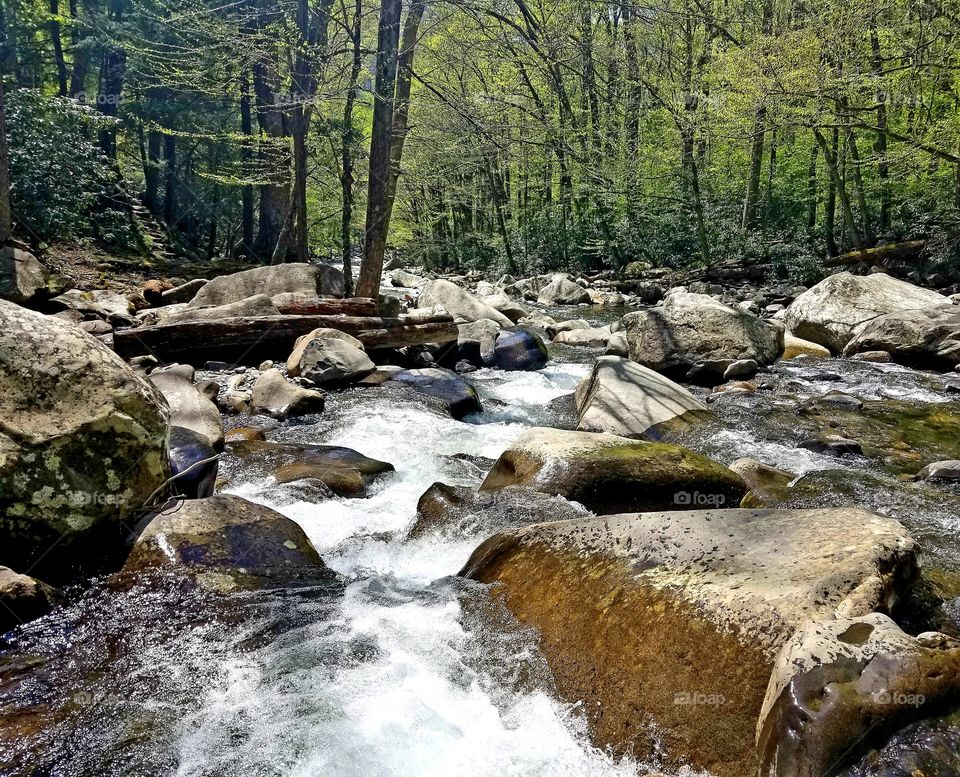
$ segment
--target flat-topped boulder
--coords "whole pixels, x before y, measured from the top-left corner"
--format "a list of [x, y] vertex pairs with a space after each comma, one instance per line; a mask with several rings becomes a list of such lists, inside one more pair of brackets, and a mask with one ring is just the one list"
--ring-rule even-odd
[[783, 313], [782, 318], [788, 329], [798, 337], [823, 345], [835, 353], [840, 353], [855, 334], [856, 327], [878, 316], [911, 309], [950, 304], [950, 300], [939, 293], [922, 288], [882, 273], [876, 273], [865, 276], [855, 276], [848, 272], [842, 272], [827, 278], [797, 297]]
[[216, 277], [201, 287], [188, 303], [193, 307], [217, 306], [237, 302], [256, 295], [273, 296], [286, 293], [297, 293], [308, 299], [325, 296], [343, 296], [343, 277], [340, 271], [330, 266], [301, 263], [286, 263], [255, 268], [233, 274]]
[[561, 274], [556, 276], [547, 284], [539, 290], [537, 300], [539, 304], [548, 305], [572, 305], [591, 302], [589, 291], [566, 276]]
[[168, 324], [201, 321], [212, 321], [243, 317], [277, 316], [281, 314], [268, 295], [258, 294], [238, 300], [222, 304], [206, 306], [195, 306], [193, 302], [174, 308], [172, 306], [159, 308], [151, 311], [151, 319], [163, 324]]
[[476, 549], [460, 574], [491, 584], [521, 623], [539, 630], [541, 647], [564, 700], [583, 704], [594, 743], [643, 760], [661, 752], [669, 768], [686, 764], [722, 777], [746, 777], [756, 774], [755, 730], [778, 652], [806, 622], [858, 617], [893, 606], [918, 572], [914, 541], [899, 522], [858, 509], [777, 510], [734, 509], [628, 514], [539, 524], [495, 534]]
[[592, 371], [577, 387], [575, 394], [578, 416], [578, 430], [594, 432], [606, 432], [627, 437], [646, 437], [657, 440], [668, 428], [683, 428], [712, 417], [712, 412], [686, 389], [658, 373], [628, 359], [615, 356], [605, 356], [598, 359]]
[[524, 432], [499, 458], [479, 489], [484, 492], [494, 492], [511, 485], [523, 485], [544, 493], [559, 495], [582, 504], [590, 510], [599, 514], [650, 509], [673, 509], [698, 505], [737, 505], [748, 489], [740, 477], [722, 465], [688, 449], [665, 443], [641, 441], [610, 434], [560, 430], [546, 427], [534, 427]]
[[164, 398], [154, 386], [95, 338], [59, 318], [41, 315], [8, 302], [0, 302], [0, 516], [0, 564], [27, 570], [55, 583], [82, 572], [96, 572], [117, 561], [125, 535], [124, 525], [168, 478], [167, 443], [169, 412]]
[[781, 326], [760, 319], [746, 311], [726, 305], [710, 296], [679, 291], [668, 294], [662, 306], [627, 314], [622, 319], [631, 359], [656, 371], [684, 372], [699, 364], [717, 362], [729, 363], [737, 360], [752, 359], [759, 365], [769, 365], [783, 354], [783, 330]]
[[843, 350], [845, 356], [874, 352], [888, 352], [893, 360], [913, 367], [952, 370], [960, 363], [960, 306], [947, 304], [917, 309], [900, 311], [878, 316], [857, 327], [852, 337]]
[[232, 495], [220, 495], [202, 499], [171, 502], [151, 519], [137, 539], [122, 572], [129, 575], [161, 571], [193, 578], [200, 587], [222, 592], [310, 585], [334, 577], [298, 524], [273, 510]]

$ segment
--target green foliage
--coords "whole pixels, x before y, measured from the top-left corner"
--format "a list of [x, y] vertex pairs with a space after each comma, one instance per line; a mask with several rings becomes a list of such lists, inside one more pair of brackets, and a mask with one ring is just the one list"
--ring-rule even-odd
[[34, 90], [16, 90], [7, 95], [7, 101], [12, 203], [15, 221], [25, 232], [44, 241], [63, 240], [95, 235], [97, 230], [95, 219], [97, 207], [107, 195], [105, 183], [110, 177], [109, 165], [96, 141], [97, 132], [106, 126], [106, 120], [91, 110], [64, 98], [45, 96]]

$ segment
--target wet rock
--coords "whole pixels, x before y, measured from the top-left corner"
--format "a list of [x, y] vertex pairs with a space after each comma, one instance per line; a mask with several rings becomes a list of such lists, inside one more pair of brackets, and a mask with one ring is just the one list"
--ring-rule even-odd
[[853, 337], [857, 326], [878, 316], [895, 312], [950, 303], [948, 299], [939, 294], [880, 273], [864, 276], [855, 276], [848, 272], [842, 272], [826, 279], [796, 298], [782, 316], [787, 328], [797, 336], [825, 346], [835, 353], [840, 353]]
[[590, 375], [579, 384], [575, 393], [578, 416], [578, 430], [594, 432], [606, 432], [627, 437], [646, 437], [657, 440], [667, 429], [686, 428], [712, 416], [708, 408], [681, 386], [655, 372], [627, 359], [614, 356], [605, 356], [598, 359]]
[[138, 576], [155, 569], [192, 578], [202, 588], [222, 592], [290, 587], [314, 584], [333, 577], [299, 526], [293, 521], [270, 509], [231, 495], [221, 495], [205, 499], [171, 502], [152, 518], [138, 538], [122, 571], [126, 576]]
[[281, 419], [323, 412], [326, 395], [319, 391], [305, 389], [288, 381], [279, 370], [274, 368], [261, 374], [254, 384], [251, 397], [252, 410]]
[[598, 348], [606, 346], [610, 338], [611, 334], [608, 327], [601, 328], [577, 329], [558, 333], [553, 342], [559, 344], [565, 344], [570, 346]]
[[727, 306], [705, 295], [676, 292], [668, 295], [662, 307], [627, 314], [623, 319], [631, 359], [658, 371], [687, 369], [696, 364], [709, 361], [751, 359], [764, 366], [778, 359], [783, 351], [783, 330], [778, 326], [755, 317], [744, 311]]
[[123, 525], [170, 475], [166, 447], [168, 412], [163, 396], [141, 375], [90, 335], [55, 317], [43, 316], [8, 302], [0, 302], [0, 514], [7, 516], [0, 527], [0, 562], [21, 569], [34, 569], [41, 577], [57, 582], [86, 571], [95, 572], [114, 562], [122, 549]]
[[863, 409], [864, 405], [863, 401], [858, 398], [840, 391], [831, 391], [823, 395], [806, 400], [798, 407], [797, 412], [804, 414], [819, 414], [828, 413], [833, 409], [839, 409], [856, 412]]
[[751, 359], [743, 359], [735, 361], [726, 368], [723, 374], [723, 380], [733, 380], [743, 378], [751, 378], [758, 372], [759, 366], [755, 360]]
[[758, 492], [762, 494], [785, 488], [796, 478], [793, 474], [763, 463], [755, 459], [745, 457], [738, 459], [729, 465], [730, 470], [739, 475], [749, 487], [752, 495]]
[[854, 354], [849, 358], [851, 358], [856, 361], [861, 361], [871, 363], [891, 363], [893, 360], [889, 352], [880, 350], [875, 351], [865, 351]]
[[572, 305], [590, 302], [590, 296], [587, 290], [567, 277], [562, 275], [556, 277], [540, 290], [537, 299], [538, 303], [544, 305]]
[[219, 306], [238, 302], [257, 295], [273, 296], [286, 293], [300, 294], [309, 299], [325, 296], [343, 296], [343, 277], [341, 271], [327, 265], [317, 266], [304, 263], [286, 263], [257, 268], [215, 278], [203, 285], [189, 303], [192, 307]]
[[540, 336], [530, 329], [522, 328], [517, 328], [512, 330], [502, 331], [498, 334], [494, 350], [494, 357], [495, 365], [500, 369], [508, 371], [533, 370], [539, 370], [546, 366], [549, 360], [548, 350]]
[[262, 441], [266, 439], [265, 432], [261, 429], [249, 427], [236, 427], [225, 432], [225, 441], [227, 444], [234, 443], [256, 441]]
[[533, 427], [524, 432], [500, 457], [479, 488], [483, 492], [494, 492], [510, 485], [524, 485], [542, 493], [556, 494], [580, 503], [599, 515], [639, 509], [673, 509], [692, 506], [738, 504], [747, 489], [741, 478], [720, 464], [679, 446], [664, 443], [640, 441], [610, 434]]
[[318, 386], [329, 385], [339, 385], [357, 381], [374, 371], [375, 365], [365, 352], [360, 341], [344, 333], [329, 329], [318, 329], [298, 339], [287, 363], [288, 372], [293, 376], [302, 376]]
[[450, 281], [440, 279], [431, 281], [425, 285], [417, 302], [417, 307], [421, 309], [443, 308], [452, 316], [457, 323], [467, 323], [484, 319], [492, 320], [502, 327], [509, 327], [514, 324], [509, 318], [484, 302]]
[[214, 495], [219, 466], [217, 452], [207, 436], [191, 428], [186, 428], [175, 425], [171, 427], [168, 446], [173, 482], [173, 492], [189, 499], [204, 498]]
[[472, 412], [480, 412], [482, 407], [476, 390], [453, 371], [443, 368], [424, 368], [426, 369], [404, 370], [396, 373], [391, 377], [391, 381], [407, 385], [416, 391], [441, 401], [451, 416], [459, 419]]
[[960, 774], [960, 717], [956, 713], [945, 718], [930, 719], [912, 724], [897, 732], [887, 743], [866, 755], [856, 766], [847, 771], [846, 777], [911, 777]]
[[566, 520], [585, 517], [588, 513], [581, 507], [559, 497], [541, 493], [522, 486], [509, 486], [497, 492], [481, 493], [467, 487], [433, 483], [418, 501], [416, 519], [407, 536], [409, 540], [438, 534], [459, 540], [471, 536], [481, 537], [509, 528], [525, 526], [545, 521]]
[[28, 575], [20, 574], [5, 566], [0, 566], [0, 635], [18, 626], [40, 618], [50, 612], [59, 600], [59, 595], [54, 588]]
[[354, 497], [365, 496], [369, 488], [384, 474], [394, 471], [394, 467], [389, 463], [367, 457], [352, 449], [340, 446], [269, 442], [252, 440], [237, 443], [231, 446], [230, 453], [244, 462], [244, 466], [266, 475], [272, 475], [279, 484], [299, 483], [320, 486], [320, 492], [327, 491], [337, 496]]
[[929, 482], [956, 482], [960, 481], [960, 460], [946, 460], [928, 464], [916, 475], [916, 479]]
[[686, 765], [724, 777], [742, 777], [756, 773], [755, 731], [769, 679], [781, 648], [806, 621], [857, 617], [888, 607], [907, 591], [918, 565], [913, 539], [898, 522], [856, 508], [791, 511], [734, 509], [630, 514], [539, 524], [496, 534], [477, 548], [461, 573], [485, 583], [496, 583], [505, 604], [522, 624], [539, 629], [540, 643], [563, 699], [582, 702], [594, 743], [642, 760], [657, 754], [668, 768]]
[[495, 360], [495, 350], [496, 340], [501, 328], [500, 324], [488, 319], [482, 319], [478, 321], [458, 325], [458, 356], [474, 363], [475, 353], [479, 355], [479, 362], [476, 366], [492, 365]]
[[887, 351], [893, 360], [907, 365], [945, 370], [953, 370], [960, 362], [960, 308], [952, 303], [914, 310], [903, 310], [879, 316], [858, 327], [844, 350], [844, 355], [850, 356], [865, 351]]
[[215, 404], [195, 387], [189, 378], [176, 372], [159, 372], [155, 370], [149, 377], [150, 382], [159, 390], [166, 400], [170, 410], [170, 425], [193, 430], [204, 437], [215, 449], [222, 450], [224, 439], [220, 412]]
[[546, 334], [550, 339], [554, 339], [559, 333], [575, 330], [586, 329], [590, 329], [591, 325], [588, 321], [581, 319], [571, 319], [560, 322], [548, 324], [545, 328]]
[[799, 447], [818, 453], [837, 456], [850, 455], [863, 455], [862, 445], [857, 441], [837, 435], [826, 434], [813, 438], [805, 439], [799, 443]]
[[33, 254], [13, 246], [2, 246], [0, 250], [0, 298], [21, 305], [27, 305], [44, 300], [51, 293], [48, 287], [50, 276], [46, 269]]
[[780, 649], [756, 729], [761, 773], [786, 777], [829, 774], [853, 762], [873, 745], [906, 724], [941, 710], [946, 702], [956, 707], [960, 694], [960, 642], [944, 638], [940, 647], [931, 647], [931, 642], [909, 636], [884, 614], [872, 613], [858, 617], [807, 623]]

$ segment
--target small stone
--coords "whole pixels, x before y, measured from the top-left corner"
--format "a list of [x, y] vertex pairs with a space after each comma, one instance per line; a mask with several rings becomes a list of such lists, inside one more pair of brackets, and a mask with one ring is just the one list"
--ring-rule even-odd
[[804, 440], [799, 444], [800, 448], [823, 454], [840, 456], [845, 455], [862, 455], [863, 451], [860, 443], [854, 440], [837, 435], [825, 435]]

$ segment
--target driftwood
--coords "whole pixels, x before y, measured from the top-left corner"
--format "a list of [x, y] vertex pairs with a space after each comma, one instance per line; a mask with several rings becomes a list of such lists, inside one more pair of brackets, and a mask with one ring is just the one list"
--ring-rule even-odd
[[863, 263], [870, 265], [917, 259], [925, 245], [925, 240], [912, 240], [848, 252], [825, 260], [825, 266], [845, 266]]
[[342, 299], [326, 298], [306, 298], [301, 295], [292, 294], [288, 295], [278, 295], [273, 301], [278, 310], [285, 315], [332, 315], [365, 316], [376, 317], [378, 312], [376, 302], [372, 299], [359, 297]]
[[266, 359], [285, 360], [291, 351], [297, 338], [318, 328], [333, 328], [357, 337], [368, 348], [394, 348], [430, 343], [443, 343], [455, 341], [458, 335], [458, 328], [449, 315], [439, 315], [392, 318], [365, 316], [286, 315], [261, 317], [241, 317], [218, 320], [173, 323], [115, 331], [113, 340], [114, 350], [125, 359], [149, 353], [162, 362], [178, 362], [201, 366], [208, 361], [255, 365]]

